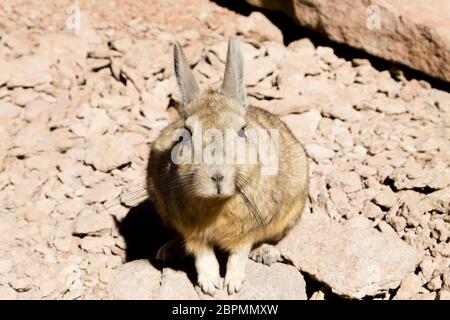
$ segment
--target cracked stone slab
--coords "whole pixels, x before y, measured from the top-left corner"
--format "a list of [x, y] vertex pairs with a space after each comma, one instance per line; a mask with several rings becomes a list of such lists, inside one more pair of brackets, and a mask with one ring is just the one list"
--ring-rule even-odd
[[121, 300], [143, 300], [152, 299], [158, 291], [160, 287], [161, 277], [161, 272], [152, 266], [148, 260], [143, 259], [141, 260], [135, 260], [127, 263], [117, 268], [113, 277], [109, 283], [107, 289], [108, 296], [110, 299]]
[[219, 290], [214, 297], [203, 294], [198, 286], [194, 285], [185, 272], [168, 268], [164, 268], [162, 272], [153, 267], [147, 260], [136, 260], [127, 263], [117, 268], [107, 287], [108, 298], [125, 300], [134, 299], [140, 300], [151, 299], [156, 299], [160, 300], [169, 299], [191, 300], [206, 299], [226, 300], [230, 299], [247, 300], [277, 299], [282, 300], [306, 300], [306, 283], [301, 273], [294, 266], [278, 263], [269, 267], [249, 260], [247, 267], [247, 277], [242, 290], [237, 294], [229, 296], [225, 289]]
[[170, 300], [174, 299], [185, 300], [198, 300], [199, 297], [192, 283], [185, 272], [171, 269], [169, 268], [164, 268], [162, 274], [161, 285], [159, 290], [154, 299], [163, 300]]
[[[223, 300], [233, 299], [242, 300], [307, 300], [306, 289], [306, 284], [302, 274], [292, 266], [286, 264], [278, 263], [268, 266], [249, 260], [247, 265], [246, 278], [245, 282], [241, 291], [236, 294], [229, 296], [225, 289], [219, 290], [214, 297], [214, 299]], [[211, 299], [210, 296], [201, 293], [200, 288], [196, 285], [196, 289], [202, 299]]]
[[305, 214], [300, 221], [278, 245], [284, 257], [291, 261], [297, 268], [330, 287], [333, 292], [344, 297], [359, 299], [368, 296], [374, 296], [399, 286], [404, 276], [415, 269], [422, 259], [422, 255], [397, 237], [382, 233], [372, 228], [354, 226], [350, 224], [344, 225], [330, 220], [327, 216], [319, 214]]

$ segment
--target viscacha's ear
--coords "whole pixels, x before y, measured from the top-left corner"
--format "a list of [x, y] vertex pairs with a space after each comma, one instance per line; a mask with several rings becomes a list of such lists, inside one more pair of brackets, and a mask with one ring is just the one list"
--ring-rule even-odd
[[225, 96], [235, 99], [244, 109], [247, 106], [246, 99], [246, 94], [244, 82], [243, 77], [243, 59], [240, 47], [240, 42], [238, 37], [232, 37], [229, 41], [228, 47], [227, 58], [224, 77], [222, 87], [222, 91]]
[[181, 111], [187, 115], [187, 109], [189, 105], [198, 95], [200, 91], [186, 58], [179, 43], [177, 41], [174, 45], [174, 66], [176, 79], [178, 84], [182, 101], [183, 106]]

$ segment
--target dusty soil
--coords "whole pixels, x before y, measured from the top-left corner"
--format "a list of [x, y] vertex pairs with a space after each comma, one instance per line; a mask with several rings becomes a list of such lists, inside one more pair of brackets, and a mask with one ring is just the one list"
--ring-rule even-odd
[[[450, 291], [450, 95], [421, 80], [409, 80], [372, 67], [370, 61], [362, 59], [350, 61], [337, 57], [329, 47], [315, 47], [308, 38], [284, 45], [281, 32], [266, 20], [254, 15], [246, 17], [206, 0], [167, 0], [105, 2], [79, 1], [81, 12], [80, 28], [74, 28], [72, 1], [24, 1], [2, 0], [0, 7], [0, 298], [25, 299], [108, 299], [107, 288], [115, 269], [131, 259], [146, 258], [145, 241], [152, 238], [138, 221], [124, 229], [119, 222], [130, 218], [135, 207], [144, 199], [145, 170], [150, 143], [177, 114], [174, 107], [179, 97], [173, 75], [171, 42], [176, 39], [182, 44], [202, 88], [219, 83], [223, 70], [227, 39], [233, 34], [240, 33], [245, 58], [246, 82], [251, 103], [280, 115], [304, 144], [309, 156], [311, 181], [309, 212], [326, 214], [340, 224], [357, 216], [365, 217], [380, 232], [394, 235], [422, 253], [424, 257], [415, 273], [408, 275], [401, 288], [384, 297], [437, 299]], [[145, 236], [126, 239], [140, 231]], [[130, 251], [140, 241], [137, 251]]]

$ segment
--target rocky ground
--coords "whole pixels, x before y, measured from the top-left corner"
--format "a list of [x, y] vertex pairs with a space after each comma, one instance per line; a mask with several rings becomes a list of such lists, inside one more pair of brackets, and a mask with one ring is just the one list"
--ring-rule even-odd
[[[450, 299], [450, 94], [433, 88], [426, 81], [405, 79], [402, 75], [376, 69], [365, 59], [346, 60], [336, 56], [332, 48], [316, 46], [307, 38], [284, 45], [281, 32], [260, 13], [243, 16], [206, 0], [156, 0], [146, 3], [132, 1], [102, 2], [102, 7], [91, 1], [79, 1], [81, 12], [80, 28], [74, 28], [72, 1], [41, 2], [36, 0], [3, 0], [0, 7], [0, 298], [18, 299], [205, 298], [192, 283], [196, 277], [177, 268], [162, 268], [143, 259], [150, 254], [146, 241], [155, 238], [155, 225], [145, 216], [147, 207], [137, 204], [145, 198], [143, 190], [149, 144], [168, 123], [177, 117], [174, 107], [178, 98], [172, 67], [172, 40], [180, 40], [202, 88], [219, 83], [223, 71], [227, 40], [230, 35], [240, 34], [245, 61], [245, 72], [250, 102], [279, 115], [304, 144], [310, 159], [310, 200], [301, 223], [279, 245], [285, 260], [270, 267], [250, 262], [245, 288], [236, 298], [268, 298], [325, 299], [338, 297], [396, 299]], [[123, 225], [140, 212], [145, 218]], [[216, 298], [228, 298], [223, 291]]]

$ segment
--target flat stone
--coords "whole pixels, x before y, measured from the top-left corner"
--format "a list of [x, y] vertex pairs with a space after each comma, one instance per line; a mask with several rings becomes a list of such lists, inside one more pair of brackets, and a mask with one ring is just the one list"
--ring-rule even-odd
[[103, 253], [111, 246], [115, 244], [114, 239], [113, 241], [112, 237], [107, 236], [97, 237], [85, 236], [87, 237], [83, 237], [80, 241], [80, 248], [90, 253], [99, 254]]
[[87, 196], [87, 200], [91, 203], [97, 202], [98, 203], [102, 203], [106, 201], [109, 201], [114, 199], [120, 195], [121, 189], [115, 186], [113, 182], [109, 180], [103, 181], [97, 184], [92, 188], [86, 191]]
[[294, 135], [298, 140], [304, 144], [312, 141], [321, 119], [322, 118], [320, 112], [317, 110], [313, 110], [300, 114], [292, 114], [285, 116], [281, 118], [288, 126]]
[[73, 234], [81, 236], [90, 235], [100, 235], [105, 234], [110, 232], [113, 226], [113, 221], [110, 215], [104, 214], [99, 214], [89, 210], [85, 210], [78, 216], [74, 224], [73, 229]]
[[121, 136], [106, 135], [108, 136], [97, 136], [89, 145], [86, 153], [85, 162], [93, 165], [96, 169], [104, 172], [108, 172], [113, 169], [130, 162], [133, 151], [132, 145]]
[[252, 86], [255, 85], [264, 78], [275, 70], [276, 66], [272, 59], [269, 57], [263, 57], [258, 59], [254, 59], [246, 62], [245, 67], [246, 71], [244, 75], [246, 85]]
[[12, 103], [3, 101], [4, 100], [0, 100], [0, 123], [2, 118], [12, 119], [18, 117], [21, 111], [21, 108], [18, 106]]
[[10, 61], [9, 64], [10, 76], [7, 82], [7, 87], [33, 87], [41, 84], [45, 84], [51, 82], [52, 78], [50, 69], [51, 63], [50, 59], [44, 56], [33, 55], [31, 56], [24, 56], [20, 58]]
[[398, 238], [381, 233], [374, 229], [345, 226], [330, 220], [327, 216], [318, 214], [304, 214], [301, 220], [286, 237], [278, 245], [283, 255], [292, 262], [300, 270], [309, 274], [316, 279], [330, 287], [333, 292], [344, 297], [360, 299], [366, 296], [373, 296], [386, 292], [390, 289], [398, 287], [404, 276], [415, 269], [421, 260], [421, 254]]
[[252, 12], [248, 17], [242, 18], [239, 22], [237, 27], [238, 31], [246, 37], [259, 42], [268, 41], [276, 41], [282, 43], [283, 41], [283, 35], [280, 29], [273, 24], [266, 16], [259, 12]]
[[7, 285], [1, 285], [0, 288], [0, 300], [15, 300], [17, 295], [16, 291], [6, 284]]
[[[301, 273], [292, 266], [286, 264], [276, 263], [269, 267], [263, 264], [249, 260], [247, 266], [245, 282], [241, 291], [234, 295], [230, 295], [223, 289], [218, 291], [213, 299], [222, 300], [236, 299], [241, 300], [307, 300], [306, 289], [306, 283]], [[203, 294], [197, 286], [197, 289], [202, 299], [210, 299], [210, 297]]]
[[151, 265], [148, 260], [143, 259], [141, 260], [134, 260], [123, 265], [116, 269], [114, 274], [107, 287], [107, 294], [110, 299], [127, 300], [149, 300], [154, 298], [160, 288], [161, 276], [161, 272]]
[[333, 158], [335, 154], [334, 150], [327, 148], [317, 144], [307, 144], [306, 146], [305, 144], [305, 149], [308, 155], [309, 156], [318, 162], [325, 159], [329, 159]]
[[154, 299], [163, 300], [198, 300], [199, 297], [192, 283], [189, 279], [186, 273], [182, 271], [178, 271], [168, 268], [164, 268], [162, 273], [161, 286], [159, 290]]
[[397, 198], [395, 194], [392, 190], [388, 189], [385, 189], [379, 193], [375, 196], [374, 201], [376, 204], [386, 208], [390, 208], [396, 205], [397, 203]]

